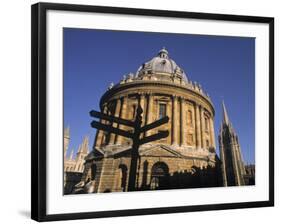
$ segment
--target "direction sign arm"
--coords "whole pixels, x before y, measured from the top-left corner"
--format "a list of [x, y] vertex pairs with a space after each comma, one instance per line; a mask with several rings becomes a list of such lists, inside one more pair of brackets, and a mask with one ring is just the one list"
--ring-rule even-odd
[[92, 127], [101, 130], [116, 134], [129, 138], [133, 138], [133, 134], [127, 131], [126, 131], [116, 128], [113, 127], [108, 125], [102, 124], [96, 121], [92, 121], [91, 124]]
[[132, 127], [136, 126], [134, 125], [136, 124], [132, 121], [116, 117], [104, 114], [100, 112], [98, 112], [94, 110], [93, 110], [91, 111], [90, 112], [90, 116], [98, 118], [112, 122], [113, 122], [121, 124]]
[[146, 125], [142, 127], [141, 126], [140, 132], [144, 132], [160, 126], [166, 123], [168, 123], [169, 119], [169, 118], [170, 117], [167, 116], [163, 117], [163, 118], [151, 123]]
[[146, 137], [142, 138], [139, 142], [139, 145], [141, 145], [149, 142], [158, 140], [164, 138], [168, 137], [169, 133], [169, 131], [165, 130], [167, 131], [161, 131], [156, 134]]

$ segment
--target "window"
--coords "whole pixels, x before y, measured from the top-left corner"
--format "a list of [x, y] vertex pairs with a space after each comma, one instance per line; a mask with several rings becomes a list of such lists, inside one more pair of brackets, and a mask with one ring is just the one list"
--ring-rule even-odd
[[119, 165], [119, 166], [121, 177], [120, 175], [121, 179], [121, 184], [120, 188], [121, 186], [122, 191], [126, 191], [127, 177], [127, 170], [128, 170], [126, 165], [122, 164]]
[[169, 189], [169, 169], [167, 165], [165, 163], [161, 162], [157, 162], [157, 163], [153, 165], [151, 173], [151, 177], [150, 188], [151, 190], [162, 189]]
[[192, 112], [193, 111], [189, 110], [187, 112], [187, 123], [188, 125], [192, 125]]
[[160, 104], [159, 107], [159, 119], [160, 119], [166, 116], [166, 104]]

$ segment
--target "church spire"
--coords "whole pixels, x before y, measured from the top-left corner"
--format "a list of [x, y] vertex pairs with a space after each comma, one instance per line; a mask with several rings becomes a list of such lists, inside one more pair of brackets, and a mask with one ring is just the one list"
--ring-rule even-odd
[[89, 152], [89, 137], [87, 136], [85, 136], [83, 140], [83, 144], [82, 142], [83, 146], [83, 153], [88, 154]]
[[229, 119], [226, 108], [224, 102], [225, 101], [222, 101], [223, 113], [223, 122], [224, 124], [229, 125]]
[[70, 160], [72, 160], [73, 159], [74, 149], [72, 149], [71, 152], [69, 159]]
[[78, 152], [86, 154], [90, 153], [89, 152], [89, 137], [87, 136], [85, 136], [82, 143], [79, 147], [79, 148]]
[[222, 102], [223, 116], [219, 137], [218, 136], [220, 152], [221, 165], [221, 169], [223, 177], [223, 186], [232, 186], [245, 185], [244, 174], [245, 176], [245, 168], [239, 143], [237, 134], [235, 132], [230, 122], [226, 109], [224, 102]]

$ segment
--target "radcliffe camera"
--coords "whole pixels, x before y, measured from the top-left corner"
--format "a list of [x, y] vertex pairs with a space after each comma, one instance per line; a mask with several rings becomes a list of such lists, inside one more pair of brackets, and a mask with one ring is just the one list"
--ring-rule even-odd
[[255, 135], [254, 50], [254, 38], [138, 32], [91, 30], [64, 28], [64, 171], [64, 194], [80, 194], [184, 189], [192, 188], [241, 187], [248, 185], [255, 185]]

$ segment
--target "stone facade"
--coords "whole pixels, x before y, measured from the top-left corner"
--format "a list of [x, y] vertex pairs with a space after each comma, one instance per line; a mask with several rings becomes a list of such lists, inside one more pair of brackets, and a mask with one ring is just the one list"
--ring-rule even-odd
[[[203, 90], [200, 85], [189, 80], [183, 70], [170, 58], [166, 49], [161, 49], [157, 56], [142, 65], [135, 75], [131, 73], [123, 78], [118, 84], [110, 86], [100, 100], [100, 108], [103, 113], [117, 117], [134, 120], [136, 113], [136, 108], [140, 105], [143, 110], [143, 125], [153, 122], [167, 115], [170, 119], [168, 123], [142, 134], [145, 136], [149, 136], [163, 130], [169, 130], [169, 137], [145, 144], [140, 147], [136, 181], [136, 189], [143, 190], [215, 186], [219, 186], [217, 163], [218, 159], [215, 152], [215, 144], [214, 121], [215, 111], [210, 98]], [[124, 137], [98, 130], [96, 136], [93, 151], [87, 156], [81, 183], [91, 185], [89, 192], [106, 192], [127, 191], [130, 165], [132, 141]], [[129, 127], [101, 120], [101, 122], [130, 132]]]
[[254, 164], [250, 164], [245, 166], [246, 175], [244, 176], [245, 184], [246, 185], [255, 185], [255, 166]]
[[81, 181], [83, 170], [84, 172], [84, 166], [85, 158], [89, 153], [89, 139], [86, 135], [86, 138], [85, 136], [82, 143], [79, 147], [75, 157], [74, 156], [74, 150], [72, 150], [68, 158], [67, 155], [70, 139], [70, 130], [71, 129], [67, 128], [64, 131], [64, 194], [68, 194], [72, 193], [73, 190], [75, 185]]

